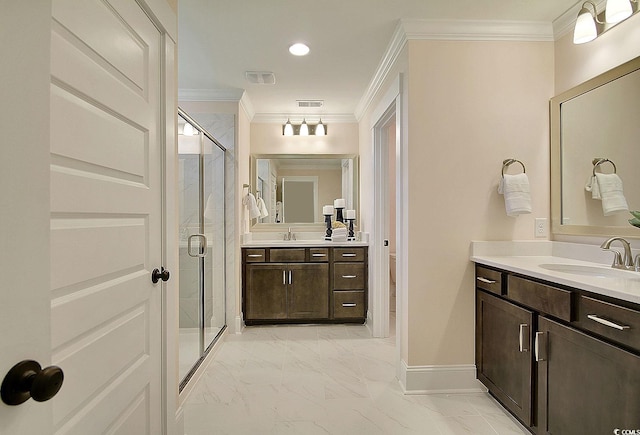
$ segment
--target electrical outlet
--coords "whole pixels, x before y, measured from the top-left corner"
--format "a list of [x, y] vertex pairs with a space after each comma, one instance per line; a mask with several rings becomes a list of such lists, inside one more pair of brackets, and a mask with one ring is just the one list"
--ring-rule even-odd
[[548, 227], [547, 218], [535, 218], [535, 226], [534, 231], [535, 237], [547, 237], [548, 235]]

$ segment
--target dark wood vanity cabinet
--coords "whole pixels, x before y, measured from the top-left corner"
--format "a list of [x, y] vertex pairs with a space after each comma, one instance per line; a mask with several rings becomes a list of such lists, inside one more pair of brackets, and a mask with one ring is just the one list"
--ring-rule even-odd
[[476, 362], [478, 378], [501, 403], [533, 433], [561, 435], [614, 433], [614, 429], [640, 429], [640, 311], [631, 303], [614, 301], [576, 289], [564, 287], [503, 271], [476, 265]]
[[244, 320], [247, 325], [269, 323], [332, 322], [364, 322], [366, 314], [367, 292], [367, 276], [366, 247], [342, 248], [296, 248], [242, 248], [243, 262], [242, 301]]
[[476, 362], [478, 379], [486, 385], [498, 400], [524, 423], [530, 427], [532, 421], [532, 396], [533, 362], [531, 356], [531, 349], [533, 326], [533, 312], [479, 290], [476, 296]]

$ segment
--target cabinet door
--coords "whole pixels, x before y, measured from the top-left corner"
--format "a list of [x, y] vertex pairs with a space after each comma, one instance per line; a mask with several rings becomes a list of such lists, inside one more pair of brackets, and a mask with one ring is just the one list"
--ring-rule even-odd
[[271, 264], [246, 264], [245, 305], [245, 319], [250, 320], [273, 319], [287, 319], [287, 272], [286, 265], [269, 263]]
[[537, 362], [539, 401], [539, 433], [571, 435], [624, 433], [625, 429], [631, 430], [640, 428], [640, 357], [582, 333], [545, 318], [540, 318], [538, 326], [538, 357], [544, 360]]
[[499, 298], [478, 290], [476, 294], [476, 362], [478, 378], [498, 400], [526, 425], [531, 426], [532, 422], [532, 358], [531, 345], [533, 313]]
[[329, 268], [328, 264], [313, 264], [306, 263], [302, 264], [288, 264], [288, 271], [290, 275], [288, 299], [288, 314], [289, 318], [305, 318], [324, 319], [328, 318], [329, 306]]

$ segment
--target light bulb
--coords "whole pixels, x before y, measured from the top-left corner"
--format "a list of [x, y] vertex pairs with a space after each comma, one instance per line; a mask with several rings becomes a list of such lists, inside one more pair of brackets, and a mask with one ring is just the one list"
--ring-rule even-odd
[[284, 126], [284, 128], [283, 132], [284, 136], [293, 136], [294, 133], [292, 123], [291, 125], [289, 118]]
[[301, 125], [300, 126], [300, 133], [298, 133], [302, 136], [307, 136], [309, 135], [309, 131], [308, 126], [306, 122], [307, 121], [303, 119], [303, 121]]
[[631, 4], [629, 0], [607, 0], [605, 14], [605, 21], [612, 24], [620, 22], [632, 15], [632, 9]]
[[320, 118], [320, 122], [316, 125], [315, 134], [317, 136], [323, 136], [326, 134], [324, 126]]
[[597, 36], [597, 32], [596, 25], [594, 17], [591, 12], [584, 5], [580, 12], [576, 21], [574, 32], [574, 38], [573, 40], [574, 44], [580, 44], [588, 42], [596, 38]]

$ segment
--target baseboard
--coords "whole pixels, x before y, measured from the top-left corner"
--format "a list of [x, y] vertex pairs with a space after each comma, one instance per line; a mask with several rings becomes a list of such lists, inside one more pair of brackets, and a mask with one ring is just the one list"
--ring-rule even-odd
[[400, 382], [405, 394], [469, 393], [482, 392], [488, 391], [476, 378], [476, 368], [474, 364], [466, 365], [444, 365], [422, 366], [407, 366], [404, 360], [401, 363], [401, 373]]
[[241, 315], [237, 316], [236, 315], [234, 326], [234, 333], [237, 334], [241, 334], [244, 327], [244, 324], [243, 319]]

